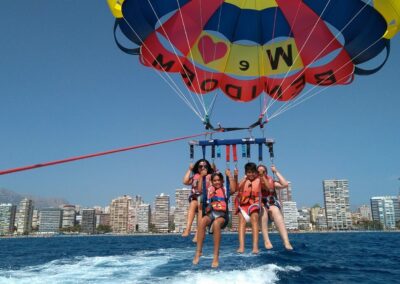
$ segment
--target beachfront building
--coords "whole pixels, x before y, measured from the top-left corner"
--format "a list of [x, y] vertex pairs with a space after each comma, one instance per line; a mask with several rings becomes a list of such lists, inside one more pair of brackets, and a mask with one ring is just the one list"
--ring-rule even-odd
[[158, 232], [163, 233], [167, 233], [169, 230], [169, 217], [170, 203], [170, 199], [169, 195], [165, 195], [164, 193], [159, 194], [161, 195], [156, 196], [155, 203], [155, 211], [154, 222], [155, 228]]
[[62, 207], [63, 211], [62, 224], [62, 228], [71, 228], [75, 226], [76, 222], [76, 207], [73, 205], [63, 205]]
[[99, 215], [99, 220], [97, 224], [100, 225], [106, 226], [110, 226], [110, 214], [108, 213], [102, 213], [100, 214]]
[[112, 200], [110, 207], [110, 224], [113, 232], [116, 233], [126, 234], [131, 232], [129, 229], [130, 218], [129, 214], [130, 210], [128, 209], [132, 208], [132, 204], [133, 202], [131, 197], [127, 195], [123, 196]]
[[132, 197], [132, 204], [129, 209], [129, 218], [128, 231], [133, 232], [134, 232], [138, 231], [138, 227], [137, 214], [140, 205], [143, 204], [143, 201], [141, 196], [136, 195], [133, 199]]
[[33, 205], [33, 201], [29, 199], [25, 198], [20, 201], [17, 211], [18, 219], [16, 220], [17, 226], [17, 233], [20, 234], [29, 234], [32, 230]]
[[83, 209], [82, 212], [81, 231], [84, 233], [90, 234], [94, 234], [95, 233], [96, 225], [96, 210], [94, 209]]
[[370, 199], [371, 203], [372, 219], [379, 222], [383, 225], [384, 229], [395, 229], [396, 225], [396, 210], [398, 207], [398, 198], [395, 196], [377, 196]]
[[301, 230], [308, 230], [312, 229], [312, 226], [310, 220], [310, 208], [302, 207], [302, 208], [298, 210], [298, 228]]
[[281, 189], [277, 190], [277, 195], [280, 202], [291, 201], [292, 201], [292, 186], [291, 182], [288, 182], [288, 187], [286, 188]]
[[352, 224], [350, 208], [349, 197], [348, 180], [342, 179], [334, 179], [330, 180], [324, 180], [323, 183], [324, 200], [325, 206], [325, 210], [327, 222], [327, 228], [331, 230], [345, 230], [350, 229]]
[[286, 201], [282, 202], [282, 211], [286, 228], [289, 230], [297, 230], [298, 228], [298, 211], [296, 202], [292, 201]]
[[14, 232], [15, 220], [16, 210], [16, 206], [11, 204], [0, 204], [0, 235], [8, 235], [13, 233]]
[[137, 213], [138, 219], [137, 217], [138, 227], [138, 232], [142, 232], [145, 233], [149, 232], [150, 222], [151, 208], [149, 204], [141, 204], [138, 209]]
[[62, 225], [62, 209], [58, 208], [44, 208], [46, 209], [41, 209], [39, 212], [39, 233], [59, 233], [60, 229]]
[[356, 209], [358, 214], [359, 212], [361, 221], [371, 221], [372, 219], [371, 207], [367, 205], [363, 205]]
[[[182, 188], [184, 189], [176, 189], [175, 194], [175, 202], [176, 206], [174, 215], [175, 231], [175, 232], [182, 233], [183, 231], [186, 227], [187, 218], [189, 206], [189, 197], [191, 190], [186, 188]], [[192, 224], [192, 228], [195, 227]]]
[[34, 209], [32, 215], [32, 231], [37, 231], [39, 226], [39, 211], [38, 209]]

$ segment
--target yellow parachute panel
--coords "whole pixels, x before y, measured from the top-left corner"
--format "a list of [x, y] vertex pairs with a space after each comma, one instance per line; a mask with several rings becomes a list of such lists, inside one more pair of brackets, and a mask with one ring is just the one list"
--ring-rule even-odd
[[395, 36], [396, 33], [399, 32], [400, 28], [400, 0], [374, 0], [374, 6], [382, 15], [385, 19], [388, 25], [388, 28], [384, 36], [385, 38], [389, 39]]
[[123, 17], [122, 12], [122, 5], [124, 1], [125, 0], [107, 0], [109, 7], [112, 13], [115, 18], [121, 18]]

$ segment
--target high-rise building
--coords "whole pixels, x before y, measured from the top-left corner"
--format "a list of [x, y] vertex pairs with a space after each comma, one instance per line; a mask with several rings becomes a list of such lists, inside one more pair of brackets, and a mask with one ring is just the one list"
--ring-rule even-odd
[[291, 182], [288, 182], [288, 187], [281, 189], [277, 190], [277, 195], [280, 202], [291, 201], [292, 201], [292, 186]]
[[99, 222], [98, 225], [110, 226], [110, 214], [108, 213], [101, 213], [99, 218]]
[[360, 216], [361, 220], [366, 221], [371, 221], [372, 219], [372, 215], [370, 206], [366, 205], [361, 205], [357, 210], [358, 213], [360, 213]]
[[75, 226], [76, 222], [76, 207], [73, 205], [63, 205], [62, 207], [63, 211], [62, 226], [62, 228], [70, 228]]
[[123, 196], [112, 200], [110, 207], [110, 224], [113, 232], [116, 233], [130, 233], [129, 228], [129, 209], [132, 208], [132, 198], [129, 196], [125, 195]]
[[39, 226], [39, 211], [38, 209], [34, 209], [33, 211], [32, 218], [32, 229], [33, 231], [37, 231]]
[[237, 193], [236, 193], [232, 195], [230, 199], [231, 199], [229, 206], [230, 217], [231, 223], [231, 231], [238, 231], [239, 216], [236, 213], [237, 208], [235, 205], [235, 200], [237, 196]]
[[[176, 189], [175, 194], [175, 202], [176, 206], [174, 215], [175, 231], [179, 233], [183, 232], [186, 227], [188, 213], [189, 205], [189, 201], [188, 201], [191, 190], [189, 189], [184, 188], [182, 189]], [[192, 227], [193, 229], [193, 224]]]
[[94, 234], [95, 233], [96, 225], [96, 213], [95, 209], [83, 209], [82, 211], [82, 215], [81, 230], [82, 232], [90, 234]]
[[339, 180], [324, 180], [323, 183], [324, 200], [325, 204], [325, 210], [327, 222], [327, 228], [335, 230], [345, 230], [350, 229], [352, 224], [350, 208], [349, 197], [348, 180], [341, 179]]
[[379, 222], [383, 225], [385, 229], [394, 229], [396, 225], [396, 207], [398, 207], [398, 198], [395, 196], [379, 196], [377, 197], [373, 197], [370, 199], [371, 203], [372, 219]]
[[137, 213], [138, 211], [138, 232], [147, 232], [149, 231], [150, 221], [151, 208], [149, 204], [141, 204], [139, 207]]
[[169, 195], [166, 195], [162, 193], [160, 195], [156, 196], [155, 203], [155, 213], [154, 224], [157, 231], [161, 233], [167, 233], [169, 230], [169, 220], [170, 200]]
[[33, 201], [29, 199], [25, 198], [21, 200], [18, 208], [17, 231], [18, 234], [28, 234], [31, 232], [32, 228], [33, 207]]
[[296, 202], [292, 201], [286, 201], [282, 202], [282, 211], [286, 228], [290, 230], [297, 230], [298, 228], [298, 211]]
[[128, 231], [130, 232], [134, 232], [138, 231], [137, 214], [138, 209], [141, 204], [143, 204], [143, 201], [141, 196], [136, 195], [136, 196], [132, 198], [132, 203], [129, 208], [128, 211]]
[[11, 234], [14, 232], [15, 220], [16, 210], [16, 206], [11, 204], [0, 204], [0, 235], [6, 235]]
[[39, 212], [39, 232], [42, 233], [57, 233], [59, 232], [62, 225], [62, 209], [58, 208], [44, 208], [46, 209], [41, 209]]
[[311, 229], [310, 212], [311, 211], [310, 208], [302, 207], [304, 208], [299, 209], [298, 212], [298, 226], [300, 230], [309, 230]]

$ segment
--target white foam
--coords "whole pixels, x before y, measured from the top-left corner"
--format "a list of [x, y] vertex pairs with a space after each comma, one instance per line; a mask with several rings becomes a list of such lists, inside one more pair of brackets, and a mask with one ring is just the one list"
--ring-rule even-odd
[[186, 283], [197, 284], [231, 284], [254, 283], [264, 284], [275, 283], [279, 280], [278, 276], [278, 272], [290, 272], [292, 271], [297, 272], [301, 270], [301, 268], [296, 266], [291, 266], [281, 267], [274, 264], [268, 264], [259, 267], [242, 270], [220, 271], [210, 270], [199, 272], [193, 272], [187, 271], [176, 277], [171, 283], [176, 284], [182, 284]]
[[[9, 284], [18, 283], [40, 284], [49, 283], [135, 283], [189, 283], [193, 284], [208, 283], [212, 284], [216, 283], [220, 284], [227, 283], [233, 284], [238, 283], [274, 283], [278, 281], [278, 272], [300, 271], [300, 268], [291, 266], [281, 267], [274, 264], [263, 265], [258, 267], [248, 268], [241, 270], [235, 270], [225, 271], [209, 269], [203, 270], [193, 270], [191, 264], [184, 267], [181, 273], [161, 277], [153, 275], [157, 268], [166, 264], [171, 260], [175, 261], [178, 260], [190, 261], [193, 251], [192, 247], [187, 249], [161, 249], [154, 251], [142, 251], [138, 253], [114, 256], [76, 257], [72, 259], [64, 259], [52, 261], [44, 264], [28, 267], [18, 270], [0, 270], [0, 283], [5, 283]], [[187, 258], [190, 251], [190, 259]]]

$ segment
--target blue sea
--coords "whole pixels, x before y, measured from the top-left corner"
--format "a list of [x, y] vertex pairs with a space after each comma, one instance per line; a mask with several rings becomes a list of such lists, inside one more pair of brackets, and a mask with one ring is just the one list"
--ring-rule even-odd
[[220, 255], [220, 268], [211, 269], [213, 243], [211, 235], [207, 235], [202, 258], [197, 266], [192, 265], [195, 247], [190, 238], [185, 238], [175, 235], [125, 236], [52, 237], [44, 238], [0, 238], [0, 283], [136, 283], [219, 283], [394, 283], [400, 283], [400, 232], [386, 233], [370, 232], [372, 233], [327, 233], [289, 234], [295, 251], [285, 251], [277, 234], [270, 234], [274, 248], [269, 251], [262, 249], [260, 236], [260, 253], [256, 255], [251, 254], [251, 235], [246, 236], [246, 253], [236, 254], [237, 243], [237, 234], [223, 234]]

